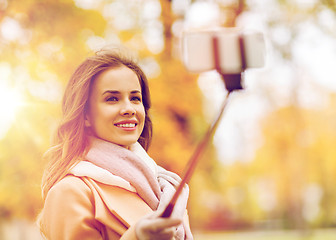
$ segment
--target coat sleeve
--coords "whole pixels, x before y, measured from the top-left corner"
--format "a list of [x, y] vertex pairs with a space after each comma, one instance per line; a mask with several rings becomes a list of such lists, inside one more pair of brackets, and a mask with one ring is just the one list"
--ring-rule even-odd
[[99, 222], [94, 219], [94, 204], [90, 188], [80, 179], [76, 177], [66, 177], [50, 189], [46, 198], [44, 208], [41, 215], [41, 228], [42, 232], [48, 240], [74, 240], [103, 239], [103, 228]]

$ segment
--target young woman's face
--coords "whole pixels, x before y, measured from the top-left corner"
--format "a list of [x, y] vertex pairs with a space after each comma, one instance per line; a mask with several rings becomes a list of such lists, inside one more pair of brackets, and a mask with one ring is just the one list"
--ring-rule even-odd
[[87, 114], [85, 122], [86, 126], [91, 128], [95, 136], [104, 140], [120, 145], [124, 147], [128, 147], [139, 139], [144, 127], [145, 115], [145, 111], [142, 99], [141, 85], [137, 76], [132, 70], [124, 66], [121, 67], [108, 69], [97, 76], [92, 86], [89, 98], [89, 110]]

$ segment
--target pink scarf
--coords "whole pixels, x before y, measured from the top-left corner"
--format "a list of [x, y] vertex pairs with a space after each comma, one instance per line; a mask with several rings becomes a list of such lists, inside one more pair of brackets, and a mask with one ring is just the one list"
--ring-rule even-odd
[[[164, 168], [159, 168], [159, 176], [155, 176], [153, 172], [145, 162], [133, 152], [123, 147], [97, 138], [91, 138], [91, 147], [86, 156], [86, 160], [96, 165], [97, 166], [107, 170], [113, 174], [122, 178], [130, 183], [136, 190], [138, 194], [149, 206], [153, 210], [157, 210], [159, 205], [164, 204], [162, 203], [169, 201], [175, 189], [176, 185], [171, 181], [167, 181], [167, 176], [175, 174], [162, 169]], [[182, 224], [178, 229], [178, 239], [193, 239], [188, 225], [183, 227]], [[180, 210], [185, 211], [187, 199], [186, 197], [185, 203]]]
[[85, 159], [98, 166], [107, 170], [113, 174], [122, 178], [130, 183], [134, 187], [141, 198], [154, 210], [156, 210], [158, 206], [161, 193], [157, 178], [151, 170], [137, 155], [125, 148], [115, 144], [95, 138], [91, 138], [91, 147]]

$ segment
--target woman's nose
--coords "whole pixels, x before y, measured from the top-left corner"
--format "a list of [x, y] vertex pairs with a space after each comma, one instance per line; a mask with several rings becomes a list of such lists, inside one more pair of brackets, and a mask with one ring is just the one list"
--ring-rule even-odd
[[125, 101], [121, 108], [121, 112], [120, 110], [121, 115], [134, 115], [136, 113], [135, 109], [130, 101]]

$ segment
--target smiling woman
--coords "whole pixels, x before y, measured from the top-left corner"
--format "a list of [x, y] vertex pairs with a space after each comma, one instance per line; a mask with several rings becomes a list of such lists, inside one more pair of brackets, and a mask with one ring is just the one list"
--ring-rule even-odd
[[84, 60], [77, 68], [67, 84], [62, 101], [63, 113], [62, 119], [55, 136], [55, 142], [45, 156], [49, 162], [42, 181], [44, 206], [39, 219], [41, 231], [47, 239], [54, 240], [115, 239], [164, 239], [193, 240], [186, 209], [189, 194], [188, 187], [184, 188], [171, 218], [162, 218], [162, 213], [174, 193], [176, 188], [181, 180], [179, 176], [160, 167], [147, 153], [152, 137], [152, 124], [149, 112], [151, 105], [149, 88], [147, 78], [142, 70], [126, 49], [117, 49], [103, 50]]

